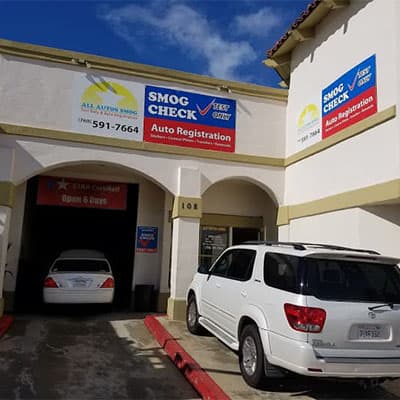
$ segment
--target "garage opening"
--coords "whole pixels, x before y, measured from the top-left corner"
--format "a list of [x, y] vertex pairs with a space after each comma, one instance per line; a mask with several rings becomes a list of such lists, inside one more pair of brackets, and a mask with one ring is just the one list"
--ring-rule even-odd
[[[40, 204], [38, 197], [39, 185], [42, 185], [44, 177], [36, 177], [29, 180], [27, 187], [21, 250], [16, 289], [14, 309], [18, 312], [34, 312], [42, 310], [42, 284], [51, 264], [61, 251], [72, 249], [93, 249], [103, 252], [110, 262], [115, 280], [115, 291], [113, 309], [118, 310], [129, 308], [131, 303], [131, 288], [134, 262], [136, 221], [137, 217], [138, 185], [132, 184], [126, 184], [126, 202], [123, 208], [119, 209], [98, 208], [94, 207], [80, 207], [76, 205], [54, 204]], [[78, 180], [68, 180], [71, 185]], [[73, 203], [74, 199], [64, 198], [69, 200]], [[109, 199], [113, 201], [111, 192]]]

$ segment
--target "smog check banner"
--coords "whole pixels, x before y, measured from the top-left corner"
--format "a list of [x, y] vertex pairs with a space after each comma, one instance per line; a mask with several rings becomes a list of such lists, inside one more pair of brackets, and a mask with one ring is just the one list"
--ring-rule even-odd
[[127, 185], [123, 183], [93, 181], [81, 179], [64, 178], [48, 176], [40, 176], [39, 181], [37, 200], [37, 205], [62, 206], [84, 208], [92, 208], [103, 209], [122, 210], [126, 210]]
[[347, 72], [322, 91], [322, 140], [336, 133], [341, 130], [354, 124], [377, 112], [376, 68], [376, 56], [374, 54]]
[[236, 100], [217, 97], [153, 86], [146, 86], [145, 93], [143, 140], [148, 142], [226, 152], [235, 152], [235, 144]]

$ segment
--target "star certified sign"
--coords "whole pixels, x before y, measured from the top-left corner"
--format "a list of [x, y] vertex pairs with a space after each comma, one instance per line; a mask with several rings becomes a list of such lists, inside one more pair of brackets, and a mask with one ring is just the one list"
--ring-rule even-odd
[[46, 176], [40, 176], [39, 181], [37, 200], [37, 204], [43, 205], [61, 206], [83, 208], [93, 208], [126, 210], [127, 185], [123, 183], [92, 181], [88, 180], [71, 178], [62, 178]]

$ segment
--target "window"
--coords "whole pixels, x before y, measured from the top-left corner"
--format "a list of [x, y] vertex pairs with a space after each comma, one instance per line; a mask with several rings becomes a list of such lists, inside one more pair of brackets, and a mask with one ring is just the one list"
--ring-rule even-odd
[[226, 253], [218, 260], [213, 269], [212, 272], [213, 275], [223, 276], [232, 279], [244, 281], [249, 280], [252, 274], [256, 252], [255, 250], [243, 249], [236, 249]]
[[333, 260], [304, 258], [308, 272], [308, 284], [311, 294], [318, 298], [325, 300], [348, 301], [358, 301], [391, 303], [400, 303], [400, 272], [397, 266], [359, 261]]
[[93, 259], [58, 259], [52, 267], [51, 271], [54, 272], [110, 272], [110, 268], [107, 262], [103, 260]]
[[228, 247], [228, 228], [224, 227], [201, 226], [200, 231], [200, 254], [199, 265], [203, 271], [208, 271], [212, 264], [215, 260], [221, 253], [224, 250]]
[[282, 254], [266, 253], [264, 261], [264, 282], [269, 286], [295, 293], [300, 293], [300, 276], [301, 272], [299, 266], [299, 257]]

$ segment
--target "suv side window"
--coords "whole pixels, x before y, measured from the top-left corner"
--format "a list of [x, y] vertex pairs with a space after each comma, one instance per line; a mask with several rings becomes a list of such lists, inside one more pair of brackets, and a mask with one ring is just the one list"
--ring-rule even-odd
[[271, 253], [265, 253], [264, 264], [264, 281], [268, 286], [295, 293], [299, 293], [298, 272], [299, 258], [297, 257], [283, 254]]
[[249, 280], [252, 274], [256, 252], [255, 250], [245, 249], [235, 249], [225, 253], [217, 262], [214, 267], [212, 271], [212, 275], [223, 276], [227, 278], [244, 281]]

